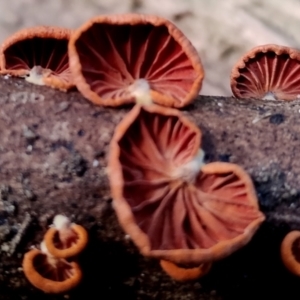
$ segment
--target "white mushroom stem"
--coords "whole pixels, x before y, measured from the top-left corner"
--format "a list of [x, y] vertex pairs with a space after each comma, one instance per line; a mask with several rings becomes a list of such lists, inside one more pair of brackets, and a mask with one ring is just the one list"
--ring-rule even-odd
[[47, 257], [47, 261], [49, 264], [50, 265], [54, 268], [55, 268], [58, 262], [58, 259], [52, 255], [50, 253], [48, 250], [44, 241], [42, 241], [40, 245], [41, 252], [45, 254]]
[[41, 252], [42, 252], [47, 255], [51, 256], [51, 255], [48, 250], [44, 241], [42, 241], [40, 245]]
[[71, 222], [66, 216], [62, 215], [56, 215], [53, 220], [53, 225], [57, 230], [59, 234], [60, 241], [61, 241], [64, 247], [66, 247], [68, 239], [72, 238], [74, 235], [75, 234], [73, 230], [72, 229], [72, 224]]
[[70, 228], [71, 224], [70, 220], [66, 217], [66, 216], [58, 214], [60, 215], [56, 215], [53, 220], [53, 225], [58, 231]]
[[137, 79], [135, 82], [128, 87], [128, 91], [129, 91], [131, 95], [135, 97], [137, 105], [138, 104], [144, 105], [148, 105], [152, 104], [152, 99], [150, 93], [150, 86], [147, 80], [145, 79]]
[[262, 99], [265, 100], [278, 100], [275, 94], [271, 92], [267, 92]]
[[204, 151], [200, 148], [197, 153], [195, 157], [190, 161], [184, 165], [179, 167], [174, 170], [173, 174], [173, 178], [178, 179], [180, 179], [189, 183], [194, 183], [202, 167], [205, 163], [204, 162], [204, 155], [205, 155]]
[[49, 69], [44, 69], [43, 67], [39, 66], [34, 66], [30, 71], [28, 76], [25, 77], [25, 80], [31, 83], [38, 85], [43, 85], [45, 84], [43, 79], [51, 74], [51, 70]]

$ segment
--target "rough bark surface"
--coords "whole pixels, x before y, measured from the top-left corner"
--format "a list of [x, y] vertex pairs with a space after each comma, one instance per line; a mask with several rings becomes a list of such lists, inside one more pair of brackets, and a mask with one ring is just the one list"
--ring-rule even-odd
[[[285, 299], [296, 299], [300, 294], [298, 289], [299, 279], [289, 274], [282, 265], [279, 254], [280, 241], [290, 229], [300, 229], [300, 204], [299, 200], [300, 188], [298, 183], [300, 179], [300, 101], [289, 102], [261, 101], [252, 99], [240, 101], [232, 98], [201, 96], [183, 112], [200, 127], [203, 134], [202, 145], [206, 155], [206, 161], [228, 161], [239, 164], [249, 172], [255, 184], [262, 209], [268, 218], [249, 245], [225, 259], [215, 263], [211, 271], [207, 276], [192, 283], [176, 283], [161, 271], [158, 261], [142, 257], [120, 228], [113, 212], [106, 173], [106, 157], [114, 128], [130, 108], [116, 109], [97, 107], [89, 103], [76, 91], [65, 93], [29, 84], [20, 79], [0, 78], [0, 292], [0, 299], [84, 299], [88, 294], [89, 299], [268, 299], [275, 297]], [[76, 290], [61, 296], [46, 295], [32, 287], [24, 277], [21, 266], [23, 254], [33, 246], [39, 244], [54, 215], [59, 213], [64, 214], [88, 229], [90, 242], [86, 250], [79, 258], [84, 272], [84, 280]]]

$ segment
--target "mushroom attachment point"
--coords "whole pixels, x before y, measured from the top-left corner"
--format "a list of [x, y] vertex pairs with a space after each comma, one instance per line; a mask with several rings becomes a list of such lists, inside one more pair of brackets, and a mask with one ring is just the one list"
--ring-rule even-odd
[[138, 81], [146, 82], [150, 88], [150, 97], [154, 102], [165, 106], [182, 107], [190, 103], [198, 94], [201, 88], [204, 73], [201, 61], [196, 50], [180, 30], [171, 22], [161, 17], [139, 14], [104, 15], [93, 18], [79, 28], [72, 34], [69, 45], [69, 53], [70, 67], [73, 74], [75, 84], [84, 97], [96, 104], [107, 106], [118, 106], [129, 103], [139, 102], [139, 97], [134, 90]]
[[71, 34], [71, 30], [59, 27], [43, 26], [37, 26], [30, 28], [21, 30], [6, 39], [1, 46], [0, 55], [0, 74], [8, 74], [14, 76], [25, 77], [25, 80], [34, 84], [45, 85], [64, 91], [68, 90], [74, 86], [71, 72], [69, 68], [68, 49], [68, 42]]
[[53, 293], [57, 294], [66, 292], [74, 288], [78, 285], [81, 280], [82, 276], [81, 270], [79, 266], [76, 262], [69, 262], [64, 259], [58, 258], [53, 257], [47, 250], [43, 242], [41, 245], [41, 250], [37, 249], [33, 249], [28, 252], [24, 255], [22, 267], [26, 277], [32, 285], [41, 290], [47, 293]]
[[300, 98], [300, 51], [292, 48], [271, 44], [256, 47], [247, 52], [234, 66], [231, 73], [231, 88], [235, 97], [240, 98], [258, 98], [268, 100], [294, 100]]
[[146, 106], [136, 105], [121, 122], [116, 128], [110, 146], [110, 151], [108, 165], [108, 171], [113, 203], [119, 222], [123, 228], [144, 255], [154, 257], [161, 260], [166, 260], [181, 266], [198, 267], [203, 263], [209, 263], [229, 255], [249, 242], [256, 231], [265, 218], [259, 209], [254, 187], [248, 174], [240, 167], [234, 164], [217, 162], [207, 164], [203, 164], [203, 153], [200, 149], [201, 135], [199, 128], [185, 117], [177, 110], [160, 106], [154, 104]]
[[298, 231], [294, 230], [294, 231], [289, 232], [284, 238], [281, 244], [281, 258], [285, 266], [289, 271], [298, 276], [300, 276], [300, 231]]
[[53, 222], [53, 227], [49, 228], [44, 237], [44, 241], [49, 253], [54, 256], [60, 258], [66, 258], [73, 257], [77, 255], [82, 252], [86, 245], [88, 240], [88, 235], [86, 230], [81, 226], [71, 222], [66, 216], [60, 215], [55, 215]]

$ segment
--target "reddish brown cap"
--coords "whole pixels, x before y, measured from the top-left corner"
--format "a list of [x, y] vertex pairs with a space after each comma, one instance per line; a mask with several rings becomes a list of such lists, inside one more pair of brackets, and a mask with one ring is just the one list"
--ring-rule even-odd
[[47, 293], [61, 293], [66, 292], [72, 289], [79, 284], [83, 275], [79, 266], [76, 262], [69, 262], [64, 259], [60, 259], [52, 257], [38, 249], [32, 249], [24, 255], [23, 262], [23, 270], [29, 282], [37, 288]]
[[79, 254], [86, 246], [88, 241], [88, 237], [87, 232], [84, 227], [70, 222], [68, 218], [62, 215], [56, 215], [53, 222], [53, 227], [49, 228], [44, 237], [44, 241], [47, 248], [50, 254], [58, 258], [68, 258], [73, 257]]
[[64, 91], [70, 89], [73, 85], [71, 74], [69, 67], [68, 54], [68, 42], [71, 34], [71, 30], [65, 28], [46, 26], [37, 26], [32, 28], [22, 29], [6, 39], [1, 46], [0, 55], [0, 64], [1, 74], [9, 74], [15, 76], [27, 76], [26, 80], [33, 83], [42, 85], [44, 84]]
[[93, 18], [76, 30], [70, 39], [69, 48], [70, 67], [74, 77], [75, 84], [84, 97], [99, 105], [114, 106], [135, 102], [135, 98], [130, 89], [137, 79], [145, 79], [149, 83], [152, 97], [154, 102], [167, 106], [182, 107], [193, 101], [200, 91], [204, 74], [201, 62], [196, 50], [180, 30], [174, 24], [167, 20], [157, 16], [137, 14], [126, 14], [122, 15], [104, 15]]
[[293, 100], [300, 97], [300, 53], [298, 50], [287, 47], [270, 44], [256, 47], [247, 52], [234, 66], [231, 73], [231, 88], [234, 95], [238, 98], [261, 98], [268, 97], [270, 93], [275, 99], [289, 100]]
[[203, 166], [201, 150], [199, 151], [201, 134], [199, 129], [179, 111], [154, 105], [147, 106], [135, 106], [116, 128], [111, 143], [108, 167], [110, 183], [114, 207], [121, 225], [144, 255], [170, 261], [176, 264], [191, 264], [197, 266], [202, 263], [209, 262], [225, 257], [248, 243], [264, 219], [264, 215], [259, 211], [258, 202], [252, 182], [246, 172], [240, 167], [234, 164], [217, 162], [208, 164]]
[[289, 271], [298, 276], [300, 276], [300, 231], [295, 230], [288, 233], [283, 240], [281, 244], [281, 257], [284, 264]]

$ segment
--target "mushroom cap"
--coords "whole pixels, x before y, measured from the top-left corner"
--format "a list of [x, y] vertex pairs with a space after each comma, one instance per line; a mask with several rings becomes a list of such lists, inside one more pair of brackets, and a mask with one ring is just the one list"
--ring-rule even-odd
[[33, 285], [37, 288], [47, 293], [61, 293], [66, 292], [72, 289], [79, 284], [83, 275], [79, 266], [76, 262], [67, 262], [66, 260], [53, 258], [42, 252], [38, 249], [32, 249], [24, 255], [22, 267], [26, 277], [30, 282]]
[[235, 97], [240, 98], [263, 98], [270, 93], [273, 94], [276, 99], [289, 100], [293, 100], [300, 97], [300, 53], [297, 49], [271, 44], [258, 46], [245, 53], [234, 66], [231, 73], [231, 88]]
[[29, 28], [22, 29], [6, 39], [1, 45], [0, 54], [0, 74], [9, 74], [13, 76], [31, 76], [31, 82], [39, 84], [44, 84], [64, 91], [69, 89], [74, 86], [69, 68], [68, 51], [68, 43], [72, 30], [64, 28], [51, 26], [37, 26]]
[[108, 166], [108, 172], [114, 207], [120, 223], [123, 228], [144, 255], [170, 261], [176, 264], [190, 264], [197, 266], [202, 263], [209, 262], [225, 257], [248, 243], [264, 219], [264, 215], [259, 211], [258, 202], [251, 179], [243, 169], [234, 164], [217, 162], [203, 165], [200, 172], [201, 164], [197, 164], [197, 152], [200, 146], [201, 131], [177, 110], [152, 105], [150, 106], [135, 106], [116, 128], [114, 135], [111, 142]]
[[102, 15], [93, 18], [76, 30], [70, 39], [69, 50], [70, 67], [73, 74], [75, 84], [84, 97], [96, 104], [107, 106], [118, 106], [128, 103], [135, 103], [135, 98], [129, 88], [139, 79], [146, 79], [150, 85], [151, 93], [154, 102], [165, 106], [183, 107], [191, 102], [198, 94], [201, 88], [204, 72], [201, 62], [196, 50], [180, 30], [171, 22], [161, 17], [139, 14], [124, 14], [122, 15]]
[[200, 264], [200, 266], [190, 268], [186, 268], [180, 267], [173, 263], [168, 261], [162, 260], [160, 260], [160, 265], [165, 272], [171, 277], [175, 280], [183, 282], [188, 281], [195, 280], [205, 275], [210, 271], [212, 264], [213, 263], [206, 263]]
[[49, 228], [44, 237], [44, 241], [46, 246], [50, 254], [58, 258], [68, 258], [73, 257], [79, 254], [86, 247], [88, 239], [88, 234], [84, 227], [77, 224], [72, 223], [69, 228], [58, 229], [54, 227]]
[[294, 230], [294, 231], [289, 232], [284, 238], [281, 244], [281, 257], [284, 264], [287, 269], [294, 274], [298, 276], [300, 276], [300, 231], [298, 231]]

